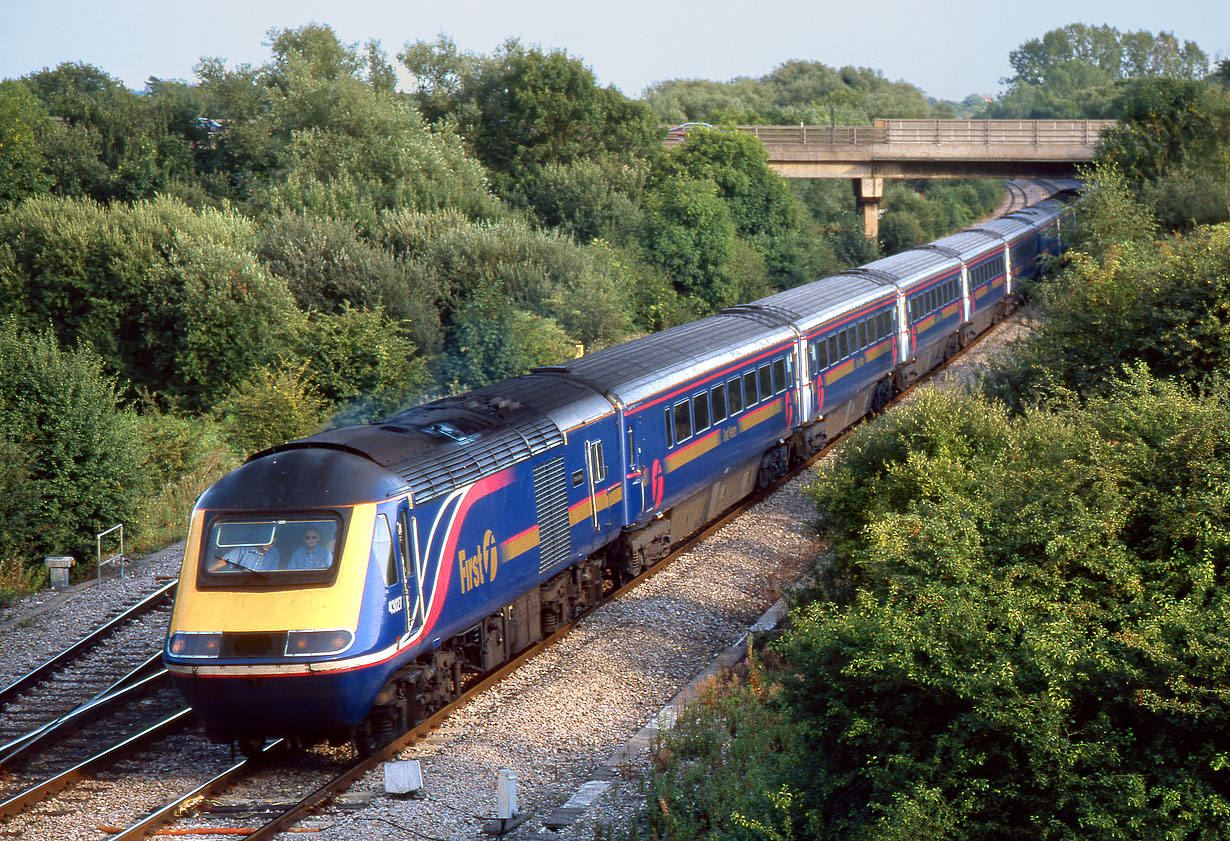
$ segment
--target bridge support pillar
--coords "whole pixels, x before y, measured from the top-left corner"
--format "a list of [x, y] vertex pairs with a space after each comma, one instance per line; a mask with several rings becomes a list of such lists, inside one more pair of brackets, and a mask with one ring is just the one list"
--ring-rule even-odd
[[880, 204], [883, 194], [883, 185], [884, 179], [879, 177], [869, 177], [853, 179], [853, 187], [859, 211], [862, 215], [866, 237], [873, 240], [878, 238], [878, 220]]

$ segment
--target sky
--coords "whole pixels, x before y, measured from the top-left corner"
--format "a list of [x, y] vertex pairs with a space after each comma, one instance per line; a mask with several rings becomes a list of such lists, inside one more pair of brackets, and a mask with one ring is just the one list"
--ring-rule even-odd
[[143, 0], [0, 0], [0, 78], [13, 78], [67, 61], [91, 63], [139, 91], [149, 77], [190, 80], [201, 57], [219, 57], [230, 66], [267, 62], [269, 29], [328, 23], [345, 43], [379, 40], [391, 59], [408, 43], [448, 35], [462, 51], [488, 55], [510, 36], [546, 49], [563, 49], [592, 69], [601, 85], [613, 85], [635, 99], [654, 83], [674, 79], [728, 81], [737, 77], [761, 77], [788, 60], [817, 61], [833, 67], [852, 65], [879, 69], [888, 79], [912, 82], [933, 97], [958, 101], [973, 93], [993, 96], [1001, 91], [1000, 79], [1011, 75], [1008, 52], [1030, 39], [1069, 23], [1108, 24], [1124, 31], [1172, 32], [1180, 41], [1193, 40], [1215, 61], [1230, 57], [1230, 3], [1225, 0], [1046, 0], [1036, 3], [912, 0], [706, 0], [620, 0], [605, 3], [556, 0], [484, 2], [473, 0], [348, 0], [344, 3], [315, 0], [221, 0], [191, 3]]

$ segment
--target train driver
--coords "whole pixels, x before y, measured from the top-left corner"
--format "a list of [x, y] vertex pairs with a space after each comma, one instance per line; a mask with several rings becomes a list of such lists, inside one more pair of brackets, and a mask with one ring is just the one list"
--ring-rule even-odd
[[262, 545], [253, 545], [236, 547], [228, 552], [223, 558], [224, 563], [233, 567], [239, 567], [250, 570], [269, 570], [278, 568], [279, 554], [274, 542], [272, 533], [268, 542]]

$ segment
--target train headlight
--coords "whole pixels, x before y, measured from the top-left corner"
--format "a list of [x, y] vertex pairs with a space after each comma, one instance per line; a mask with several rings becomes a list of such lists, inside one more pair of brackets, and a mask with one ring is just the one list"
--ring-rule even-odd
[[287, 656], [297, 656], [331, 654], [341, 652], [350, 646], [353, 640], [353, 635], [349, 630], [340, 629], [332, 630], [290, 631], [288, 635], [286, 651]]
[[198, 658], [217, 657], [220, 651], [222, 637], [221, 633], [194, 633], [176, 632], [171, 634], [168, 644], [168, 651], [173, 656], [189, 658]]

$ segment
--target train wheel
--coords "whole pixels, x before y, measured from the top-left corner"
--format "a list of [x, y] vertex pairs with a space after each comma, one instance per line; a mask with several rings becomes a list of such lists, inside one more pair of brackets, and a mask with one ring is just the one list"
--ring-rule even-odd
[[265, 738], [261, 737], [249, 737], [237, 739], [237, 748], [242, 755], [250, 759], [260, 756], [263, 752], [266, 742]]
[[367, 718], [354, 727], [353, 742], [356, 752], [360, 758], [365, 758], [375, 753], [381, 746], [377, 733], [370, 718]]
[[886, 407], [893, 397], [894, 390], [891, 378], [886, 377], [877, 383], [871, 402], [871, 409], [873, 413], [879, 413]]

